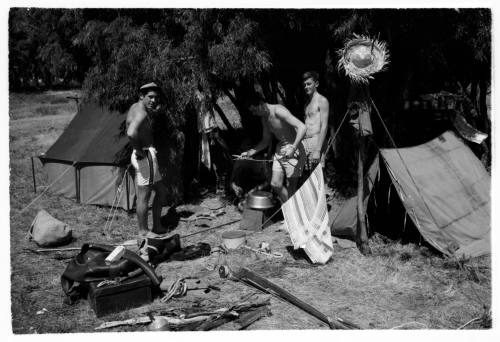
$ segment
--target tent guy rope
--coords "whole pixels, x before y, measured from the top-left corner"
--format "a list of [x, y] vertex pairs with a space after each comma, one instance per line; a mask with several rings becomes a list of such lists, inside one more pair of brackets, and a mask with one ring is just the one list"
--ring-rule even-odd
[[124, 181], [128, 175], [128, 166], [125, 171], [119, 186], [118, 187], [116, 193], [115, 191], [115, 195], [112, 206], [108, 215], [104, 229], [104, 233], [107, 234], [111, 227], [114, 217], [116, 214], [116, 210], [118, 207], [118, 205], [123, 193], [123, 185]]
[[58, 181], [75, 165], [76, 165], [76, 162], [72, 162], [74, 163], [72, 164], [65, 169], [53, 182], [46, 186], [46, 188], [36, 197], [27, 205], [17, 213], [14, 217], [21, 214], [26, 210], [32, 205], [45, 194], [48, 190], [53, 185]]

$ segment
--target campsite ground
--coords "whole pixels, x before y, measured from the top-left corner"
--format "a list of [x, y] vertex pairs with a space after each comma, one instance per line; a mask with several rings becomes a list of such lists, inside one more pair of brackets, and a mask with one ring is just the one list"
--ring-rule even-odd
[[[361, 255], [353, 244], [346, 241], [335, 243], [333, 260], [323, 266], [313, 266], [303, 259], [294, 259], [287, 249], [291, 244], [286, 232], [278, 222], [248, 238], [248, 244], [255, 246], [262, 242], [268, 242], [273, 250], [284, 254], [282, 259], [268, 259], [247, 250], [235, 251], [221, 257], [217, 255], [184, 262], [175, 261], [162, 264], [156, 269], [167, 285], [184, 276], [197, 276], [202, 284], [211, 284], [219, 287], [222, 291], [189, 291], [186, 296], [172, 299], [168, 304], [161, 304], [157, 299], [151, 306], [131, 310], [97, 319], [85, 300], [73, 306], [63, 304], [64, 295], [60, 285], [60, 277], [68, 261], [76, 252], [36, 254], [28, 250], [38, 248], [25, 238], [30, 223], [41, 208], [72, 227], [75, 239], [69, 246], [79, 247], [84, 242], [112, 243], [132, 239], [137, 226], [135, 216], [118, 211], [109, 230], [103, 231], [109, 216], [109, 208], [79, 205], [72, 200], [44, 194], [28, 208], [25, 207], [44, 190], [47, 182], [42, 173], [40, 163], [36, 163], [38, 194], [33, 193], [30, 157], [45, 152], [69, 123], [76, 110], [75, 101], [65, 98], [78, 92], [51, 92], [38, 94], [10, 94], [10, 187], [11, 303], [13, 332], [18, 334], [76, 332], [92, 332], [101, 322], [142, 316], [145, 309], [209, 309], [223, 307], [255, 292], [261, 297], [266, 296], [239, 283], [220, 279], [216, 271], [210, 271], [208, 266], [223, 262], [233, 265], [246, 265], [254, 271], [283, 287], [329, 316], [347, 319], [366, 329], [455, 329], [461, 327], [468, 329], [491, 328], [491, 261], [488, 257], [472, 260], [456, 260], [446, 259], [425, 247], [412, 244], [401, 245], [398, 241], [390, 241], [377, 234], [370, 242], [374, 254], [367, 256]], [[257, 321], [248, 329], [327, 329], [324, 324], [296, 308], [271, 297], [271, 316]], [[183, 245], [207, 242], [214, 248], [221, 243], [220, 233], [239, 227], [237, 222], [218, 230], [193, 236], [182, 240]], [[204, 206], [212, 199], [207, 197], [194, 204], [186, 204], [177, 208], [178, 213], [187, 214], [207, 210]], [[225, 209], [225, 214], [213, 220], [211, 226], [240, 218], [240, 213], [229, 204]], [[184, 235], [202, 229], [181, 220], [172, 232]], [[115, 331], [146, 330], [144, 326], [108, 329]], [[224, 325], [219, 329], [232, 329], [231, 325]]]

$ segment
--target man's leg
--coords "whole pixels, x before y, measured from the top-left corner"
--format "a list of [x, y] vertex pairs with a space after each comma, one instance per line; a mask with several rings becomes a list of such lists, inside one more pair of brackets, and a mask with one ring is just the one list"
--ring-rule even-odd
[[149, 200], [151, 193], [151, 186], [145, 185], [147, 186], [137, 186], [137, 206], [136, 210], [137, 214], [139, 230], [139, 235], [146, 235], [148, 232], [148, 208]]
[[154, 193], [153, 205], [152, 210], [153, 224], [152, 232], [158, 234], [162, 234], [165, 232], [161, 224], [161, 212], [165, 196], [166, 196], [166, 190], [164, 186], [161, 181], [154, 184], [154, 188], [155, 194]]
[[300, 177], [293, 177], [288, 179], [287, 178], [288, 183], [287, 190], [286, 188], [287, 194], [287, 198], [293, 196], [297, 189], [297, 185]]
[[288, 198], [287, 190], [286, 189], [283, 185], [284, 179], [284, 172], [280, 171], [282, 172], [273, 169], [271, 181], [271, 186], [273, 190], [278, 196], [282, 204], [286, 202]]

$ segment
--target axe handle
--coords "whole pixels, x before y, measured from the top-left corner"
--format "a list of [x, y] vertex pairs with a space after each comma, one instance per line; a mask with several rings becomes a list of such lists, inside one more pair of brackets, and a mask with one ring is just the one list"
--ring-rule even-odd
[[347, 327], [342, 324], [331, 319], [312, 306], [304, 302], [287, 291], [266, 279], [245, 268], [241, 268], [233, 272], [233, 275], [237, 278], [252, 285], [260, 288], [266, 291], [276, 295], [282, 298], [320, 320], [325, 323], [328, 324], [331, 329], [347, 329]]

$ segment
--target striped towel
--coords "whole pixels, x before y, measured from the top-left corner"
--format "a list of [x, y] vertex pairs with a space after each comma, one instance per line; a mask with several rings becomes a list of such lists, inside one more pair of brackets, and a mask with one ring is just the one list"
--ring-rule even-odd
[[330, 231], [328, 223], [328, 216], [326, 202], [325, 187], [322, 168], [319, 164], [306, 181], [288, 201], [283, 204], [282, 209], [285, 225], [295, 249], [303, 248], [313, 263], [319, 263], [324, 264], [330, 259], [333, 253], [333, 245]]

